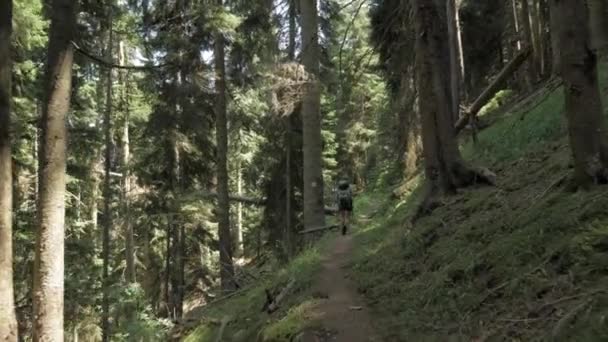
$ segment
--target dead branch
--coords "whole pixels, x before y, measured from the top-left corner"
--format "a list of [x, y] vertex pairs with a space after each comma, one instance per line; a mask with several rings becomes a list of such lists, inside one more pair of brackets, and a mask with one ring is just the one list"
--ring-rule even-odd
[[462, 117], [460, 117], [455, 126], [456, 133], [459, 133], [471, 120], [475, 120], [476, 115], [483, 107], [498, 91], [502, 85], [511, 75], [515, 73], [519, 68], [531, 54], [531, 48], [525, 48], [510, 61], [499, 73], [491, 84], [485, 89], [482, 92], [476, 100], [470, 106]]
[[[281, 291], [276, 297], [272, 299], [270, 292], [266, 289], [267, 301], [264, 307], [265, 307], [267, 313], [270, 314], [277, 310], [280, 306], [281, 301], [283, 300], [295, 285], [296, 282], [295, 279], [291, 279], [287, 285]], [[271, 299], [270, 301], [269, 303], [269, 299]]]

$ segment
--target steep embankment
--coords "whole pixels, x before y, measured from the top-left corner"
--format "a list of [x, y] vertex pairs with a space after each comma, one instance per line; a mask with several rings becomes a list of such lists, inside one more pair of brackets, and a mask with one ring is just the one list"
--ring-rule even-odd
[[[608, 187], [603, 186], [589, 192], [570, 193], [566, 191], [567, 177], [572, 173], [569, 151], [561, 86], [554, 91], [542, 92], [524, 106], [497, 118], [495, 123], [480, 134], [478, 144], [466, 143], [464, 147], [466, 159], [490, 168], [498, 174], [498, 186], [467, 189], [445, 200], [445, 204], [412, 226], [408, 222], [419, 196], [413, 180], [411, 186], [412, 192], [400, 201], [385, 203], [372, 222], [356, 235], [357, 252], [352, 270], [359, 287], [371, 307], [377, 330], [382, 332], [386, 341], [490, 341], [507, 340], [530, 341], [537, 340], [608, 341]], [[380, 188], [359, 201], [360, 207], [385, 200], [391, 192]], [[602, 74], [602, 92], [608, 96], [607, 72], [604, 67]]]

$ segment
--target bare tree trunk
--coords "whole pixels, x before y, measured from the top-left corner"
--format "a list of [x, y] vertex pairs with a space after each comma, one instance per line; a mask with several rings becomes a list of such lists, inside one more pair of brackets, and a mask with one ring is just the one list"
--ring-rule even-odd
[[13, 207], [12, 188], [12, 166], [10, 127], [11, 78], [12, 64], [10, 54], [12, 26], [12, 0], [0, 0], [0, 275], [0, 324], [0, 341], [17, 342], [18, 330], [15, 309], [13, 281], [12, 214]]
[[[532, 29], [530, 19], [530, 14], [528, 0], [520, 0], [521, 7], [520, 16], [520, 21], [522, 29], [523, 39], [524, 44], [534, 49], [534, 45], [532, 33]], [[527, 82], [529, 87], [533, 86], [536, 82], [538, 73], [535, 62], [535, 58], [527, 63], [528, 69], [528, 77]]]
[[[218, 202], [217, 210], [218, 216], [218, 231], [220, 250], [220, 276], [223, 291], [233, 291], [237, 288], [234, 279], [234, 268], [232, 258], [232, 247], [230, 229], [228, 183], [227, 160], [228, 139], [227, 130], [225, 62], [224, 39], [221, 33], [217, 32], [215, 39], [215, 70], [216, 76], [215, 85], [217, 94], [216, 103], [216, 122], [217, 156]], [[219, 6], [223, 7], [223, 0], [216, 0]]]
[[[104, 119], [105, 145], [104, 161], [103, 210], [102, 258], [102, 312], [101, 316], [102, 340], [104, 342], [110, 341], [111, 336], [110, 327], [110, 281], [109, 277], [111, 238], [110, 236], [113, 224], [111, 208], [111, 199], [112, 195], [111, 184], [111, 175], [113, 142], [112, 127], [112, 113], [113, 107], [112, 95], [113, 77], [111, 68], [107, 68], [106, 85], [106, 97]], [[108, 44], [106, 48], [106, 60], [112, 61], [113, 57], [113, 15], [112, 10], [110, 8], [108, 22]], [[113, 6], [114, 0], [109, 0], [109, 7]]]
[[553, 27], [554, 31], [558, 33], [561, 56], [561, 74], [564, 81], [564, 86], [566, 102], [566, 114], [568, 122], [570, 143], [573, 152], [575, 173], [574, 178], [576, 186], [585, 188], [598, 183], [606, 183], [608, 179], [608, 150], [606, 136], [606, 131], [597, 74], [597, 58], [595, 52], [590, 47], [590, 35], [588, 23], [588, 10], [584, 2], [577, 0], [552, 0], [552, 5], [557, 16], [556, 20], [557, 26]]
[[445, 58], [448, 54], [448, 37], [447, 28], [441, 19], [441, 14], [444, 10], [435, 5], [435, 0], [415, 0], [416, 45], [416, 64], [419, 99], [419, 106], [422, 119], [422, 136], [426, 178], [428, 189], [427, 197], [420, 208], [419, 215], [427, 213], [437, 204], [436, 197], [442, 194], [454, 192], [457, 188], [467, 186], [479, 182], [490, 182], [487, 176], [466, 166], [462, 160], [453, 126], [453, 112], [449, 82], [447, 82], [448, 72], [447, 62]]
[[[243, 205], [240, 201], [237, 205], [237, 210], [235, 240], [235, 255], [240, 257], [244, 255], [243, 244]], [[237, 164], [237, 192], [239, 196], [242, 196], [242, 182], [243, 184], [241, 163], [240, 160]]]
[[550, 19], [550, 26], [552, 60], [551, 61], [552, 68], [551, 73], [555, 76], [559, 76], [561, 72], [561, 56], [559, 40], [558, 33], [558, 29], [561, 24], [558, 19], [559, 15], [556, 10], [556, 6], [551, 3], [549, 7]]
[[587, 0], [590, 16], [591, 40], [592, 48], [595, 49], [597, 54], [604, 57], [608, 54], [608, 0]]
[[540, 18], [540, 7], [539, 9], [540, 1], [538, 0], [531, 0], [529, 9], [531, 28], [531, 37], [533, 52], [533, 62], [535, 66], [537, 72], [536, 77], [538, 78], [542, 73], [543, 68], [543, 64], [542, 57], [543, 57], [542, 50], [541, 29], [542, 25]]
[[296, 22], [297, 18], [296, 19], [297, 14], [296, 7], [297, 6], [296, 1], [298, 0], [289, 0], [289, 34], [288, 57], [289, 61], [295, 61], [296, 40], [297, 30]]
[[447, 19], [448, 39], [449, 43], [450, 67], [450, 77], [452, 101], [452, 105], [454, 116], [453, 120], [455, 121], [459, 118], [460, 98], [460, 86], [461, 82], [459, 57], [460, 53], [458, 26], [457, 24], [458, 20], [458, 9], [456, 4], [456, 0], [448, 0], [446, 7], [447, 11], [446, 15]]
[[517, 43], [516, 41], [517, 51], [521, 50], [522, 46], [522, 37], [520, 25], [519, 20], [519, 13], [517, 3], [518, 0], [511, 0], [513, 15], [513, 20], [515, 33], [517, 37]]
[[305, 229], [325, 226], [324, 205], [324, 184], [322, 171], [323, 163], [322, 157], [323, 147], [323, 141], [321, 133], [320, 98], [319, 69], [319, 54], [317, 4], [317, 0], [301, 0], [300, 5], [302, 16], [302, 60], [310, 79], [302, 104], [303, 132], [303, 157], [304, 185], [303, 189], [304, 201], [304, 225]]
[[[130, 140], [129, 129], [130, 121], [129, 98], [129, 83], [128, 76], [121, 72], [120, 76], [123, 89], [121, 104], [124, 116], [122, 143], [122, 170], [123, 194], [122, 196], [123, 220], [125, 235], [125, 253], [126, 265], [125, 278], [128, 283], [136, 283], [135, 256], [135, 251], [133, 229], [130, 218], [130, 194], [131, 190], [130, 167]], [[120, 65], [126, 65], [128, 64], [124, 41], [119, 42], [119, 51]]]
[[43, 111], [42, 122], [42, 138], [40, 172], [40, 191], [38, 209], [38, 228], [37, 232], [33, 296], [34, 330], [34, 341], [63, 341], [64, 265], [65, 212], [67, 131], [66, 126], [66, 119], [70, 104], [73, 57], [73, 47], [71, 43], [74, 37], [74, 29], [76, 17], [76, 2], [69, 0], [53, 0], [50, 9], [52, 13], [49, 37], [46, 83], [46, 100]]

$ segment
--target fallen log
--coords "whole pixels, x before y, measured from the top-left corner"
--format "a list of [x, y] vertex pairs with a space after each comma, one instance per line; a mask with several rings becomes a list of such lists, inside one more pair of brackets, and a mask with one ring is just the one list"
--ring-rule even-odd
[[265, 290], [267, 298], [263, 310], [270, 314], [277, 310], [280, 306], [281, 301], [283, 300], [295, 285], [296, 282], [295, 279], [291, 279], [287, 285], [281, 291], [277, 296], [273, 298], [269, 290]]
[[318, 227], [305, 230], [299, 232], [299, 234], [305, 234], [317, 232], [331, 229], [338, 228], [338, 225], [334, 225], [336, 224], [322, 227]]
[[531, 54], [531, 49], [527, 46], [512, 59], [499, 73], [491, 84], [485, 89], [482, 92], [475, 100], [466, 111], [462, 117], [460, 117], [455, 126], [455, 131], [457, 135], [469, 122], [476, 117], [477, 113], [485, 106], [500, 89], [505, 81], [515, 73]]

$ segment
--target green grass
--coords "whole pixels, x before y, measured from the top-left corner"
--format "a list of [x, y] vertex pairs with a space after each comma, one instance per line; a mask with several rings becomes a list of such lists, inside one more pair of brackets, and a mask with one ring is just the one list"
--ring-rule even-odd
[[[390, 201], [387, 188], [357, 199], [358, 206], [368, 210], [374, 202], [379, 212], [356, 237], [357, 251], [351, 270], [358, 287], [372, 309], [378, 331], [389, 341], [469, 341], [476, 338], [491, 341], [511, 340], [516, 341], [608, 341], [608, 195], [604, 186], [589, 192], [569, 193], [564, 190], [563, 179], [570, 174], [570, 154], [564, 117], [562, 88], [558, 88], [532, 108], [505, 115], [479, 134], [479, 144], [464, 143], [463, 156], [474, 163], [489, 167], [498, 174], [498, 186], [466, 189], [448, 199], [429, 216], [421, 219], [412, 227], [408, 222], [420, 198], [420, 189], [401, 202]], [[606, 89], [608, 72], [602, 68], [603, 93], [608, 95]]]
[[[243, 342], [256, 341], [260, 335], [264, 336], [264, 341], [287, 341], [293, 336], [309, 325], [314, 323], [314, 317], [307, 316], [307, 308], [310, 308], [312, 297], [311, 289], [315, 274], [319, 271], [322, 252], [332, 237], [327, 235], [312, 248], [304, 252], [295, 259], [289, 265], [270, 275], [268, 279], [260, 282], [253, 287], [234, 297], [219, 303], [210, 305], [201, 309], [197, 314], [201, 323], [185, 337], [184, 342], [200, 342], [215, 341], [220, 326], [217, 322], [228, 316], [231, 320], [224, 332], [223, 341]], [[270, 315], [261, 310], [266, 298], [264, 289], [281, 289], [291, 280], [295, 280], [295, 285], [278, 311]]]

